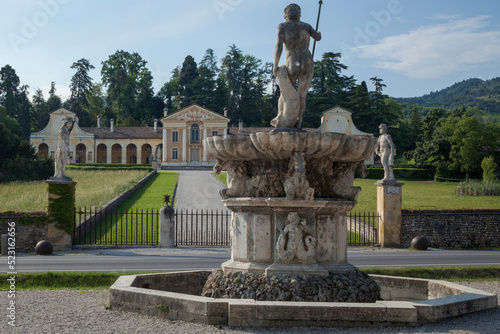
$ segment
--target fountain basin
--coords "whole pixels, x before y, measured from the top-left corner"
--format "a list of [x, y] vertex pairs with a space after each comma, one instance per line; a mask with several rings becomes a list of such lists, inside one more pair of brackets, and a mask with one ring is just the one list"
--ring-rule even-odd
[[372, 303], [332, 303], [310, 302], [263, 302], [246, 299], [221, 299], [202, 297], [200, 295], [210, 271], [189, 271], [168, 273], [122, 276], [110, 287], [111, 309], [130, 311], [172, 320], [181, 320], [216, 325], [229, 325], [229, 327], [285, 327], [308, 326], [335, 327], [400, 326], [412, 326], [436, 322], [497, 307], [497, 295], [443, 281], [374, 275], [370, 275], [381, 288], [383, 301]]

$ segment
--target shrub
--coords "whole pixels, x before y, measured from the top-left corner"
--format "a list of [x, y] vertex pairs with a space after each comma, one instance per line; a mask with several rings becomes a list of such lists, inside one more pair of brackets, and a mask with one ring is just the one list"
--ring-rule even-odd
[[152, 171], [153, 169], [151, 165], [137, 164], [72, 164], [65, 167], [69, 170], [126, 170], [143, 170]]
[[460, 196], [500, 196], [500, 182], [494, 181], [477, 181], [473, 180], [469, 181], [461, 182], [457, 188], [456, 193]]
[[[394, 168], [394, 175], [396, 179], [401, 180], [413, 180], [417, 181], [432, 180], [434, 179], [435, 170], [431, 168]], [[379, 180], [384, 178], [384, 172], [383, 168], [374, 167], [376, 168], [368, 168], [368, 175], [366, 178], [370, 179], [374, 179]], [[361, 177], [357, 172], [355, 177]]]
[[495, 172], [497, 167], [497, 165], [494, 160], [494, 157], [490, 156], [491, 157], [486, 157], [482, 160], [481, 167], [483, 170], [483, 181], [494, 181], [496, 180], [496, 176]]

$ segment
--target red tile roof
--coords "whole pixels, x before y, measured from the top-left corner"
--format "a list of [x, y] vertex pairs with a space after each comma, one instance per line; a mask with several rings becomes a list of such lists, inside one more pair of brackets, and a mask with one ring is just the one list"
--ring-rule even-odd
[[109, 127], [98, 128], [96, 127], [82, 127], [81, 129], [86, 132], [94, 134], [96, 138], [106, 139], [104, 138], [117, 139], [162, 139], [162, 130], [160, 126], [157, 132], [154, 132], [154, 127], [114, 127], [114, 131], [112, 133]]

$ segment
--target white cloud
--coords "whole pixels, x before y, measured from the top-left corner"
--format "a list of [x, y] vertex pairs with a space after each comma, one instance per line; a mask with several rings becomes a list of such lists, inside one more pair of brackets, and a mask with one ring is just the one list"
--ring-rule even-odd
[[425, 26], [401, 35], [386, 37], [376, 44], [360, 46], [356, 48], [360, 53], [360, 57], [375, 59], [377, 67], [395, 71], [416, 79], [428, 79], [435, 78], [472, 68], [477, 65], [500, 60], [500, 31], [489, 31], [485, 29], [489, 25], [488, 16], [478, 16], [470, 18], [462, 19], [455, 18], [445, 23], [429, 26]]

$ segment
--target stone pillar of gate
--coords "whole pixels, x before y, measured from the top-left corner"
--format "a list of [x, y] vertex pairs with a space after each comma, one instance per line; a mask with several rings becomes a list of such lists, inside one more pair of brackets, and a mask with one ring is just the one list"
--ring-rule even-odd
[[175, 214], [174, 210], [172, 206], [163, 206], [160, 211], [160, 248], [171, 248], [175, 247]]
[[74, 217], [76, 181], [61, 181], [47, 180], [46, 182], [48, 186], [48, 198], [47, 213], [49, 221], [48, 228], [48, 235], [47, 240], [52, 243], [55, 251], [70, 249], [72, 246], [72, 237], [74, 234]]
[[377, 186], [377, 210], [379, 217], [379, 240], [382, 247], [400, 247], [401, 245], [402, 208], [402, 187], [405, 183], [379, 181], [374, 184]]

